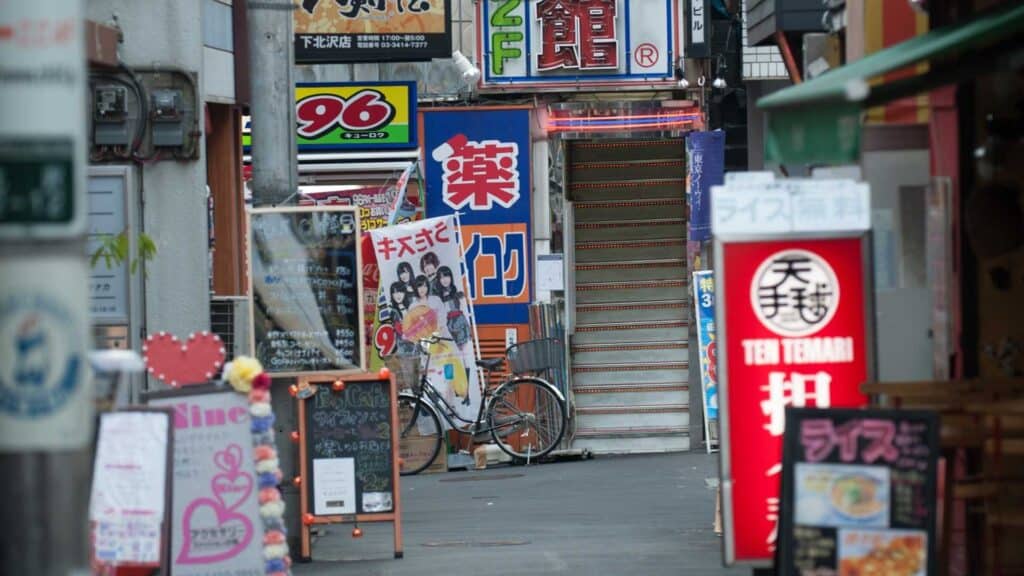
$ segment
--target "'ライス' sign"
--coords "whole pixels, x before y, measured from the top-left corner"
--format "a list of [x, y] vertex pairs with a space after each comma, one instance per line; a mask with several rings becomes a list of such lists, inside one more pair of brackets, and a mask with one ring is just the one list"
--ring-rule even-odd
[[[299, 151], [381, 148], [415, 148], [417, 143], [416, 114], [416, 87], [414, 82], [396, 82], [392, 83], [303, 83], [296, 86], [296, 103], [297, 143]], [[247, 116], [243, 122], [243, 145], [247, 150], [251, 143], [251, 119]]]
[[426, 211], [430, 217], [460, 213], [462, 245], [465, 255], [475, 318], [479, 324], [507, 324], [528, 322], [528, 308], [531, 296], [530, 281], [531, 264], [529, 226], [531, 217], [530, 124], [530, 111], [525, 109], [441, 109], [423, 113], [423, 122], [425, 151]]

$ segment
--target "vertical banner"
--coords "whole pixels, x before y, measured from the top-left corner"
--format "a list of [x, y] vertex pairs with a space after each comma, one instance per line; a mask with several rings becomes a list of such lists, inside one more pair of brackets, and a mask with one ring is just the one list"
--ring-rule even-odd
[[689, 214], [689, 241], [708, 241], [712, 238], [711, 223], [710, 192], [712, 186], [722, 185], [724, 181], [724, 159], [725, 137], [724, 131], [714, 131], [710, 132], [691, 132], [686, 139], [687, 165], [687, 183]]
[[426, 185], [426, 213], [428, 217], [460, 213], [462, 247], [465, 253], [470, 294], [478, 324], [528, 324], [531, 287], [530, 275], [532, 266], [530, 228], [531, 212], [530, 109], [440, 109], [423, 112]]
[[718, 447], [718, 398], [716, 358], [718, 345], [714, 323], [715, 315], [714, 276], [711, 270], [703, 270], [693, 272], [693, 280], [700, 365], [701, 383], [703, 398], [706, 446], [709, 453]]
[[785, 437], [779, 573], [806, 576], [825, 574], [855, 575], [920, 576], [937, 574], [936, 510], [939, 445], [939, 416], [931, 412], [897, 410], [829, 410], [788, 408]]
[[727, 562], [769, 563], [776, 547], [780, 509], [779, 486], [782, 471], [781, 456], [786, 407], [863, 407], [868, 401], [859, 391], [860, 384], [868, 380], [872, 363], [868, 320], [871, 310], [866, 234], [848, 235], [828, 238], [723, 242], [716, 248], [717, 310], [719, 334], [725, 346], [719, 352], [719, 373], [722, 387], [723, 489], [725, 508]]
[[461, 266], [461, 256], [455, 219], [451, 215], [371, 231], [382, 287], [378, 315], [380, 322], [375, 334], [374, 343], [380, 356], [385, 358], [394, 354], [414, 356], [419, 339], [438, 333], [453, 342], [442, 341], [432, 346], [429, 378], [460, 416], [472, 420], [477, 415], [480, 398], [478, 371], [474, 368], [477, 355]]
[[685, 0], [684, 4], [686, 12], [685, 17], [686, 31], [684, 35], [685, 41], [685, 48], [684, 57], [689, 58], [709, 58], [711, 55], [710, 0]]

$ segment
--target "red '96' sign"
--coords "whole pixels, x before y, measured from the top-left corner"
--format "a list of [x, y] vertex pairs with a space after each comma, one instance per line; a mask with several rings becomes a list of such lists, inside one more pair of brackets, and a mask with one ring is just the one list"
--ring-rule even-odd
[[349, 131], [370, 131], [386, 126], [395, 116], [395, 107], [386, 100], [382, 93], [370, 89], [357, 92], [346, 99], [332, 94], [316, 94], [300, 100], [296, 105], [296, 117], [298, 124], [298, 134], [305, 138], [314, 139], [334, 129], [339, 126]]
[[722, 312], [725, 333], [724, 396], [727, 473], [723, 481], [727, 503], [726, 525], [731, 543], [731, 561], [752, 562], [771, 560], [774, 551], [780, 507], [779, 487], [785, 406], [860, 407], [867, 403], [858, 386], [869, 378], [863, 240], [854, 238], [723, 243]]

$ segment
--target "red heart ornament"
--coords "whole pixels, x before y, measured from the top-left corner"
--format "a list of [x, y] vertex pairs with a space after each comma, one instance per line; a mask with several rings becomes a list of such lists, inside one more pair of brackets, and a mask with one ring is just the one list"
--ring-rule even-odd
[[148, 337], [143, 347], [143, 354], [149, 374], [168, 384], [172, 387], [205, 383], [213, 379], [219, 372], [224, 362], [226, 351], [220, 338], [215, 334], [204, 331], [200, 333], [194, 333], [183, 343], [173, 335], [163, 332]]

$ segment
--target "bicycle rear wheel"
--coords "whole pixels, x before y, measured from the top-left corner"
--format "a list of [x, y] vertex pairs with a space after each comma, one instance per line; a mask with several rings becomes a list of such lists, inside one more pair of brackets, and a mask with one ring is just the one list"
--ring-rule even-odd
[[523, 378], [509, 381], [497, 388], [488, 408], [487, 417], [493, 439], [502, 450], [515, 458], [525, 459], [542, 457], [555, 448], [563, 437], [566, 426], [566, 407], [554, 387], [540, 379]]
[[443, 431], [438, 414], [433, 407], [413, 394], [398, 394], [399, 441], [402, 463], [400, 469], [400, 475], [414, 475], [429, 467], [437, 457], [441, 448]]

